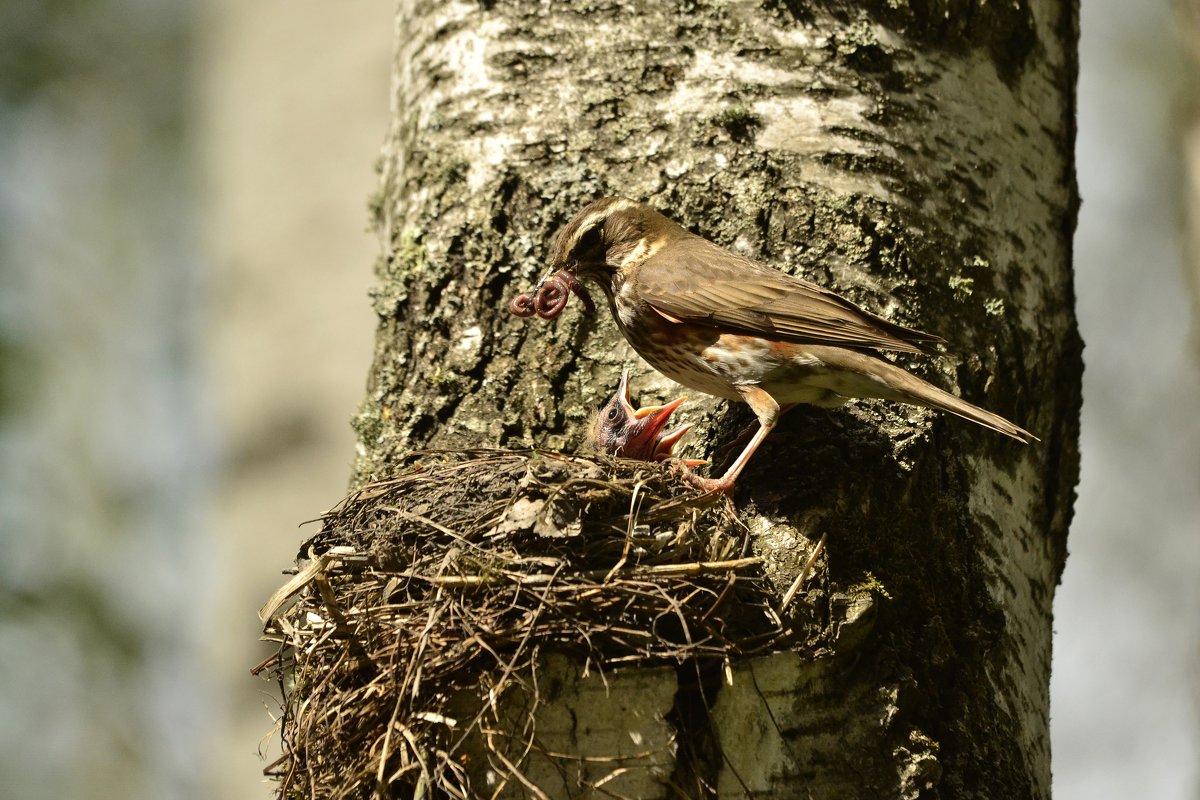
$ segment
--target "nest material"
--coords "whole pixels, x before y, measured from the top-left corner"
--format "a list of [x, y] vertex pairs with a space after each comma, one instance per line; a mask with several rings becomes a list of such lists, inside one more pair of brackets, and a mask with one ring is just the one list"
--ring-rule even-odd
[[284, 698], [281, 725], [284, 754], [265, 771], [276, 780], [280, 798], [495, 797], [506, 782], [526, 793], [522, 762], [537, 742], [511, 710], [537, 713], [537, 664], [551, 654], [565, 654], [587, 669], [606, 670], [631, 662], [641, 666], [728, 658], [777, 646], [785, 630], [774, 610], [779, 596], [763, 579], [757, 558], [746, 556], [747, 538], [724, 498], [697, 495], [665, 467], [634, 462], [604, 463], [546, 452], [478, 451], [416, 454], [399, 477], [363, 487], [324, 516], [322, 530], [302, 548], [299, 572], [263, 608], [267, 637], [281, 645], [278, 654], [259, 667], [280, 680]]

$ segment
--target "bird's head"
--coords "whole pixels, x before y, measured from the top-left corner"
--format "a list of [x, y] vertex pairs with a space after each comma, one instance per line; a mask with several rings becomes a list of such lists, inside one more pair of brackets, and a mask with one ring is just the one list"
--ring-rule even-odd
[[647, 461], [661, 461], [672, 457], [675, 446], [691, 427], [685, 424], [669, 432], [664, 431], [674, 411], [685, 402], [687, 398], [680, 398], [665, 405], [636, 408], [632, 405], [629, 394], [629, 372], [624, 369], [618, 388], [612, 397], [601, 409], [592, 427], [592, 441], [596, 451], [625, 458]]
[[582, 280], [593, 280], [607, 293], [611, 293], [615, 280], [648, 258], [672, 237], [686, 232], [672, 221], [647, 206], [627, 199], [608, 197], [591, 202], [577, 213], [557, 235], [551, 248], [549, 264], [551, 273], [564, 270]]

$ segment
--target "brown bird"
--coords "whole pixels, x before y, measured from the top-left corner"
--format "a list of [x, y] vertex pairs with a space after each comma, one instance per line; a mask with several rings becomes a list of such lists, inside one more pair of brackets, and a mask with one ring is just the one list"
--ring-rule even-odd
[[[675, 447], [691, 427], [690, 423], [666, 432], [671, 415], [687, 398], [681, 397], [665, 405], [634, 407], [629, 394], [629, 371], [625, 368], [615, 393], [600, 410], [592, 426], [590, 437], [595, 451], [625, 458], [646, 461], [663, 461], [673, 457]], [[684, 460], [685, 465], [696, 466], [707, 462]]]
[[570, 220], [552, 244], [549, 266], [560, 275], [595, 282], [604, 293], [618, 327], [638, 354], [664, 375], [692, 389], [749, 405], [758, 418], [759, 430], [720, 479], [693, 477], [693, 482], [705, 491], [729, 491], [747, 462], [787, 408], [800, 402], [834, 408], [853, 398], [880, 398], [944, 410], [1026, 443], [1037, 437], [1007, 420], [944, 391], [883, 359], [876, 351], [885, 350], [935, 355], [941, 337], [896, 325], [815, 284], [760, 265], [693, 234], [648, 206], [622, 198], [604, 198], [588, 204]]

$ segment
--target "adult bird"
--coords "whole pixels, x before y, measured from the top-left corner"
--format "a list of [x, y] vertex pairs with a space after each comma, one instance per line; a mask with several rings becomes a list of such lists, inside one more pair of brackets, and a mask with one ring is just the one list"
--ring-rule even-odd
[[935, 355], [941, 337], [894, 324], [817, 285], [763, 266], [691, 233], [647, 205], [612, 196], [589, 203], [570, 220], [553, 241], [548, 266], [572, 283], [579, 280], [594, 282], [602, 290], [619, 329], [638, 354], [660, 372], [686, 387], [751, 406], [759, 422], [758, 430], [721, 478], [690, 478], [703, 491], [728, 491], [786, 408], [801, 403], [834, 408], [853, 398], [879, 398], [944, 410], [1026, 443], [1037, 437], [1000, 416], [958, 398], [882, 358], [879, 350]]

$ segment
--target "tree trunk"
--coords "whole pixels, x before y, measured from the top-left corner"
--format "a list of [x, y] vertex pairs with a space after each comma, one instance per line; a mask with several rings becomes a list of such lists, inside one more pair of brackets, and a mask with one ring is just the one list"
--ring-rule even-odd
[[[781, 594], [824, 533], [827, 552], [800, 603], [828, 632], [822, 647], [739, 660], [717, 669], [630, 668], [587, 677], [566, 658], [545, 665], [562, 688], [539, 714], [545, 749], [581, 756], [573, 772], [529, 762], [524, 774], [550, 797], [580, 796], [614, 765], [597, 760], [617, 752], [626, 759], [602, 790], [629, 797], [1049, 797], [1048, 702], [1052, 598], [1062, 569], [1076, 478], [1081, 344], [1075, 328], [1070, 260], [1077, 202], [1073, 172], [1076, 8], [1072, 2], [953, 0], [941, 3], [827, 2], [648, 3], [422, 2], [400, 2], [393, 120], [373, 210], [385, 252], [373, 301], [381, 323], [367, 397], [354, 422], [361, 441], [355, 483], [388, 476], [405, 453], [422, 447], [529, 446], [575, 451], [582, 444], [588, 415], [614, 390], [622, 365], [632, 366], [642, 401], [670, 399], [680, 391], [635, 357], [604, 310], [589, 318], [572, 306], [555, 324], [512, 317], [507, 302], [542, 276], [550, 238], [572, 213], [600, 195], [621, 195], [649, 203], [690, 229], [747, 256], [822, 284], [897, 322], [943, 335], [957, 358], [905, 360], [906, 366], [1033, 431], [1043, 440], [1027, 448], [954, 418], [887, 403], [859, 403], [837, 413], [800, 408], [786, 415], [743, 474], [734, 503]], [[711, 398], [694, 397], [683, 419], [697, 423], [692, 454], [713, 457], [752, 417]]]

